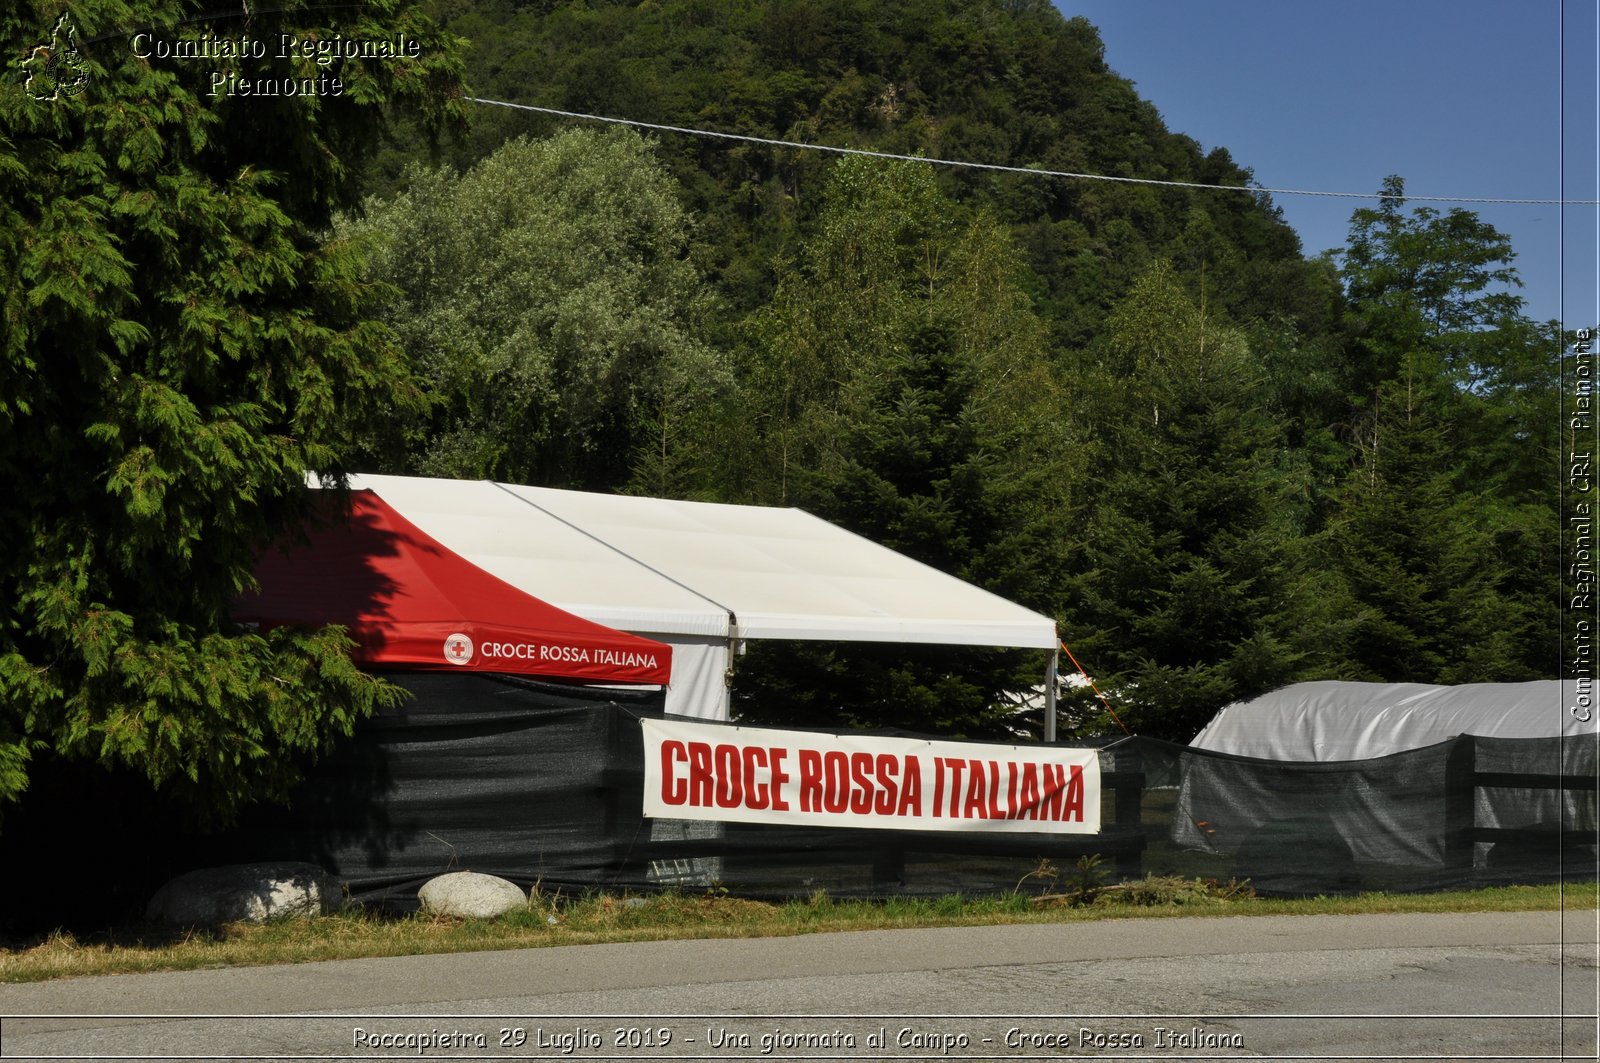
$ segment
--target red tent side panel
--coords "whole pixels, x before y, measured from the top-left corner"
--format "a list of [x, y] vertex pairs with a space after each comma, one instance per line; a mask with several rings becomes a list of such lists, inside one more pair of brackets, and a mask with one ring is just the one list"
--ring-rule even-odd
[[421, 531], [371, 491], [350, 491], [348, 518], [338, 509], [341, 497], [332, 492], [319, 492], [320, 517], [308, 531], [309, 543], [268, 551], [254, 571], [261, 590], [236, 602], [235, 620], [260, 626], [343, 624], [359, 644], [353, 658], [371, 668], [508, 673], [611, 683], [666, 684], [670, 677], [671, 649], [668, 645], [605, 627], [538, 600], [461, 558]]

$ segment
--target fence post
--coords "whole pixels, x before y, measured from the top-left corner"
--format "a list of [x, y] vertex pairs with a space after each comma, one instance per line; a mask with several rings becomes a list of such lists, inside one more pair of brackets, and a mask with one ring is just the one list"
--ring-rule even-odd
[[896, 892], [905, 886], [905, 850], [899, 837], [887, 839], [885, 843], [875, 849], [872, 867], [872, 883], [874, 891]]
[[1143, 852], [1142, 803], [1145, 780], [1143, 751], [1136, 748], [1134, 741], [1119, 743], [1119, 748], [1111, 754], [1114, 766], [1108, 771], [1102, 766], [1104, 782], [1109, 784], [1116, 805], [1112, 824], [1117, 837], [1116, 866], [1118, 877], [1124, 881], [1141, 878], [1143, 874]]
[[1464, 734], [1453, 739], [1445, 764], [1444, 820], [1444, 850], [1446, 867], [1468, 871], [1473, 869], [1475, 850], [1474, 830], [1476, 825], [1476, 751], [1474, 735]]

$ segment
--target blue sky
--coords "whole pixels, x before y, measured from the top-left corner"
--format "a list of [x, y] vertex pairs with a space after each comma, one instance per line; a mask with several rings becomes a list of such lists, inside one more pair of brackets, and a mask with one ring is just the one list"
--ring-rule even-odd
[[[1195, 138], [1205, 149], [1223, 146], [1266, 187], [1373, 193], [1389, 173], [1402, 175], [1410, 194], [1481, 197], [1599, 199], [1600, 170], [1596, 155], [1597, 3], [1593, 0], [1342, 0], [1336, 3], [1253, 0], [1055, 0], [1066, 16], [1082, 15], [1100, 29], [1108, 64], [1158, 108], [1169, 128]], [[1461, 204], [1512, 238], [1528, 313], [1539, 320], [1562, 318], [1570, 328], [1600, 322], [1600, 294], [1596, 288], [1596, 207]], [[1273, 197], [1311, 255], [1342, 244], [1356, 200], [1281, 195]], [[1427, 204], [1444, 211], [1456, 204]]]

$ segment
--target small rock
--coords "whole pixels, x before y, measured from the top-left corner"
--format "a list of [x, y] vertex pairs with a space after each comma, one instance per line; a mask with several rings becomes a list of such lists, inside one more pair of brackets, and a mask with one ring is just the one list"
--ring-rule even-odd
[[494, 918], [516, 909], [526, 907], [529, 899], [517, 885], [499, 877], [468, 871], [451, 873], [431, 879], [417, 893], [424, 910], [436, 914], [469, 918]]

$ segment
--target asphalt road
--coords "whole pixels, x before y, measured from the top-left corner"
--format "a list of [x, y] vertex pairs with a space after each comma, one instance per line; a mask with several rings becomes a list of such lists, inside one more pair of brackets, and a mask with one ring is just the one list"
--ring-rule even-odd
[[1113, 921], [1072, 925], [867, 932], [770, 939], [587, 946], [83, 979], [0, 987], [0, 1059], [829, 1059], [1032, 1059], [1090, 1055], [1128, 1059], [1597, 1059], [1597, 912], [1555, 913], [1198, 918]]

